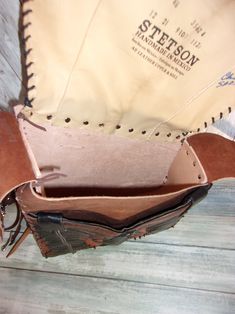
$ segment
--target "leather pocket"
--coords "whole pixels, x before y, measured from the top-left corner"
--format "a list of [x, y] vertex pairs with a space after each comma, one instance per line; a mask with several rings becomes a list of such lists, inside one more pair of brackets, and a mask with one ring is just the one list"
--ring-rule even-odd
[[192, 205], [191, 201], [189, 201], [178, 207], [157, 215], [150, 217], [128, 227], [120, 229], [115, 229], [105, 225], [82, 221], [75, 220], [64, 218], [62, 214], [51, 214], [47, 213], [27, 214], [25, 217], [41, 250], [43, 256], [50, 257], [68, 253], [75, 253], [76, 251], [88, 248], [94, 248], [101, 245], [112, 245], [119, 244], [131, 238], [135, 238], [158, 232], [169, 228], [177, 223], [181, 217], [188, 209]]
[[50, 257], [70, 253], [74, 253], [79, 250], [113, 244], [113, 245], [122, 243], [128, 239], [135, 238], [158, 232], [169, 228], [175, 225], [186, 211], [196, 202], [204, 197], [207, 193], [210, 186], [208, 185], [199, 188], [190, 193], [177, 205], [172, 204], [171, 207], [163, 209], [162, 211], [146, 217], [124, 227], [118, 228], [114, 228], [109, 225], [82, 220], [64, 218], [62, 210], [60, 213], [48, 213], [44, 212], [34, 213], [24, 213], [25, 218], [28, 223], [39, 246], [43, 256]]

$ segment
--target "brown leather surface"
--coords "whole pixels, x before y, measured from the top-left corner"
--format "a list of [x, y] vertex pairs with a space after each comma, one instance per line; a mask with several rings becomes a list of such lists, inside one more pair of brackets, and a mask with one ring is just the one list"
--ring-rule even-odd
[[192, 147], [201, 163], [208, 178], [208, 182], [212, 182], [224, 178], [230, 178], [235, 177], [235, 142], [227, 139], [221, 136], [215, 134], [205, 133], [194, 135], [188, 138], [187, 141]]
[[[70, 247], [69, 252], [100, 245], [117, 244], [131, 237], [163, 230], [168, 228], [176, 223], [183, 212], [189, 208], [191, 204], [183, 207], [178, 213], [173, 210], [171, 214], [168, 214], [168, 209], [178, 207], [187, 195], [201, 186], [208, 186], [199, 181], [182, 185], [183, 180], [179, 180], [181, 184], [165, 185], [148, 190], [142, 189], [132, 189], [130, 193], [126, 191], [111, 190], [107, 189], [100, 192], [98, 196], [96, 190], [81, 190], [79, 196], [73, 197], [57, 197], [52, 197], [43, 197], [37, 194], [29, 184], [22, 184], [26, 182], [34, 179], [32, 168], [25, 149], [24, 144], [18, 130], [16, 121], [8, 114], [1, 119], [10, 125], [14, 132], [12, 137], [7, 133], [7, 129], [1, 128], [1, 135], [5, 141], [5, 149], [0, 151], [0, 166], [4, 171], [2, 173], [6, 176], [9, 189], [13, 189], [11, 183], [17, 182], [16, 186], [23, 185], [17, 188], [17, 199], [44, 256], [54, 256], [67, 253]], [[235, 177], [235, 143], [217, 135], [204, 133], [188, 138], [189, 147], [198, 159], [206, 174], [205, 179], [209, 182], [225, 177]], [[182, 176], [193, 167], [194, 155], [187, 154], [187, 145], [183, 152], [184, 156], [174, 165], [182, 167], [182, 171], [178, 172], [178, 176]], [[30, 216], [38, 217], [42, 214], [62, 215], [62, 230], [53, 232], [53, 222], [46, 223]], [[10, 172], [6, 169], [8, 154], [10, 158]], [[185, 154], [189, 156], [190, 162], [186, 164], [181, 160], [185, 160]], [[155, 217], [150, 222], [148, 217]], [[103, 192], [110, 194], [101, 196]], [[4, 184], [1, 189], [7, 188]], [[162, 226], [162, 218], [165, 222]], [[73, 243], [74, 248], [70, 249]], [[153, 229], [151, 227], [153, 221]]]
[[[64, 191], [51, 191], [51, 197], [43, 197], [39, 195], [28, 185], [18, 189], [17, 198], [24, 212], [35, 213], [43, 212], [52, 213], [58, 213], [63, 212], [64, 217], [94, 222], [98, 222], [117, 227], [130, 224], [151, 214], [155, 214], [164, 207], [166, 208], [172, 203], [176, 204], [182, 200], [184, 196], [196, 187], [205, 184], [198, 179], [197, 183], [174, 185], [166, 185], [150, 189], [131, 189], [131, 191], [121, 189], [101, 190], [80, 188], [72, 189], [68, 198]], [[235, 176], [234, 155], [235, 143], [225, 139], [218, 135], [205, 133], [194, 136], [188, 138], [188, 142], [192, 149], [196, 154], [198, 159], [197, 164], [200, 162], [203, 169], [196, 173], [200, 174], [204, 169], [206, 173], [204, 180], [210, 182], [224, 176]], [[173, 164], [177, 169], [178, 182], [183, 182], [184, 177], [189, 178], [187, 173], [195, 169], [199, 169], [193, 164], [194, 158], [192, 154], [187, 152], [187, 144], [186, 148], [182, 146], [184, 158], [180, 157], [179, 162]], [[185, 163], [185, 157], [189, 159], [189, 163]], [[198, 177], [194, 175], [195, 179], [189, 181], [195, 181]]]
[[180, 206], [164, 214], [156, 215], [148, 219], [143, 220], [142, 222], [120, 230], [114, 230], [104, 225], [101, 225], [65, 219], [60, 215], [54, 219], [41, 218], [39, 216], [33, 217], [29, 214], [26, 214], [26, 219], [40, 248], [42, 255], [46, 257], [51, 257], [68, 253], [74, 253], [78, 250], [90, 248], [94, 248], [101, 245], [119, 244], [131, 238], [136, 238], [167, 229], [175, 225], [191, 205], [191, 201], [189, 201]]
[[7, 112], [0, 112], [0, 201], [11, 191], [17, 187], [27, 182], [35, 180], [35, 178], [31, 163], [28, 156], [24, 143], [19, 130], [17, 121], [15, 117], [11, 113]]
[[17, 190], [17, 199], [21, 207], [25, 213], [34, 213], [43, 212], [58, 213], [62, 212], [67, 218], [84, 219], [92, 221], [102, 221], [116, 226], [120, 224], [130, 223], [134, 220], [141, 219], [145, 216], [162, 209], [173, 203], [176, 204], [181, 201], [183, 197], [199, 185], [183, 186], [174, 186], [172, 190], [166, 186], [166, 194], [150, 195], [130, 197], [112, 197], [108, 196], [98, 197], [95, 196], [91, 197], [57, 198], [49, 198], [41, 197], [31, 190], [30, 185], [27, 185]]

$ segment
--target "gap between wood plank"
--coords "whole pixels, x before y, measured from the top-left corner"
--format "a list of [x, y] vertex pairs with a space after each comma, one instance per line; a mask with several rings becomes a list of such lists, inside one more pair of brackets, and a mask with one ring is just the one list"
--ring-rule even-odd
[[[235, 270], [234, 266], [235, 256], [234, 252], [226, 252], [221, 250], [216, 253], [209, 249], [174, 249], [174, 247], [146, 245], [141, 244], [139, 248], [130, 243], [116, 249], [107, 248], [90, 252], [83, 251], [79, 254], [62, 256], [55, 258], [46, 259], [41, 257], [39, 250], [34, 246], [32, 240], [23, 250], [17, 253], [8, 260], [2, 260], [1, 267], [12, 269], [22, 269], [44, 273], [56, 273], [69, 274], [77, 276], [87, 276], [93, 278], [105, 278], [141, 282], [146, 282], [154, 284], [176, 286], [203, 290], [229, 292], [234, 293], [235, 289], [233, 278], [235, 277]], [[144, 265], [152, 265], [149, 267], [144, 267]]]
[[113, 277], [103, 276], [102, 277], [98, 276], [90, 275], [78, 274], [62, 272], [51, 271], [35, 270], [24, 268], [19, 268], [4, 266], [0, 266], [0, 269], [6, 269], [18, 271], [32, 272], [36, 273], [51, 274], [61, 276], [81, 277], [82, 278], [96, 279], [101, 281], [104, 280], [117, 282], [130, 283], [140, 284], [153, 286], [160, 287], [174, 288], [182, 290], [189, 290], [196, 291], [207, 292], [215, 294], [218, 293], [228, 295], [235, 295], [235, 292], [230, 292], [217, 290], [213, 290], [201, 288], [197, 288], [184, 286], [184, 287], [176, 285], [152, 283], [143, 281], [132, 280], [128, 279], [121, 279]]
[[235, 247], [234, 249], [230, 248], [217, 247], [209, 246], [194, 245], [182, 244], [167, 243], [161, 242], [144, 241], [142, 240], [140, 241], [136, 240], [128, 240], [127, 242], [137, 243], [137, 241], [140, 243], [146, 244], [159, 245], [181, 247], [197, 248], [208, 249], [223, 251], [235, 251]]

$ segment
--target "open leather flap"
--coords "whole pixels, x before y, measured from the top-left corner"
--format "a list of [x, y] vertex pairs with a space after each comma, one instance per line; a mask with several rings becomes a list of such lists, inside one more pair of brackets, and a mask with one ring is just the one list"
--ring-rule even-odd
[[51, 184], [57, 187], [69, 186], [90, 187], [148, 187], [162, 185], [167, 175], [170, 166], [180, 148], [180, 140], [195, 132], [202, 131], [207, 125], [231, 111], [234, 105], [235, 90], [231, 84], [234, 78], [234, 60], [235, 2], [216, 0], [184, 1], [130, 0], [101, 0], [85, 1], [79, 0], [57, 1], [36, 0], [25, 2], [23, 6], [28, 79], [28, 96], [25, 107], [22, 112], [28, 121], [21, 122], [22, 129], [43, 174], [58, 170], [64, 175]]
[[235, 2], [224, 0], [175, 1], [147, 0], [94, 0], [90, 1], [76, 0], [59, 1], [55, 0], [37, 0], [24, 2], [24, 14], [25, 38], [27, 55], [28, 85], [29, 91], [27, 105], [23, 112], [32, 121], [38, 124], [44, 123], [69, 128], [81, 128], [146, 140], [176, 141], [183, 137], [182, 132], [195, 132], [231, 111], [234, 107], [235, 91], [234, 87], [235, 15]]

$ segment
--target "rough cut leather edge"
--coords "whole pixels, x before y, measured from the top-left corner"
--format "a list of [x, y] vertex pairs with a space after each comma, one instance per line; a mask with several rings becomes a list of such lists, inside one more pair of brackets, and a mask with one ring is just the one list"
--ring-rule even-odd
[[208, 179], [202, 164], [198, 158], [198, 157], [192, 148], [187, 141], [184, 141], [181, 148], [178, 152], [175, 158], [170, 167], [167, 178], [166, 183], [167, 185], [182, 184], [192, 183], [196, 184], [204, 184], [208, 182]]
[[0, 203], [5, 197], [5, 196], [13, 190], [25, 183], [30, 182], [35, 180], [35, 176], [33, 170], [33, 168], [26, 149], [19, 129], [17, 121], [13, 114], [6, 112], [0, 112], [0, 141], [1, 145], [0, 152]]
[[63, 254], [74, 253], [79, 250], [90, 248], [95, 248], [99, 246], [120, 244], [121, 243], [128, 239], [140, 237], [167, 229], [175, 225], [189, 208], [196, 202], [203, 198], [207, 193], [210, 185], [202, 187], [198, 188], [184, 198], [181, 203], [177, 205], [173, 202], [169, 207], [165, 208], [156, 214], [146, 217], [132, 225], [118, 230], [104, 225], [71, 219], [67, 219], [63, 217], [63, 213], [53, 214], [45, 213], [31, 214], [29, 213], [24, 215], [31, 229], [43, 256], [47, 257], [51, 257]]
[[170, 202], [180, 202], [186, 194], [202, 185], [199, 184], [193, 185], [173, 186], [174, 190], [172, 191], [167, 185], [164, 194], [131, 196], [98, 196], [74, 197], [50, 198], [42, 197], [35, 192], [30, 185], [26, 185], [17, 190], [17, 199], [24, 213], [34, 213], [45, 212], [56, 213], [63, 212], [68, 217], [76, 217], [76, 219], [84, 219], [89, 217], [90, 221], [108, 221], [108, 223], [116, 226], [128, 223], [133, 223], [133, 220], [140, 219], [149, 214], [149, 211], [154, 208], [158, 208], [161, 209], [168, 206]]

